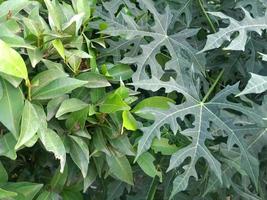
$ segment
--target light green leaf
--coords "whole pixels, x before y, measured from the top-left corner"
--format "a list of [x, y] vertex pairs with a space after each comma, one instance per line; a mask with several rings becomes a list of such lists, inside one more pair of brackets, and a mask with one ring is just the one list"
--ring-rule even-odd
[[114, 66], [109, 69], [108, 70], [109, 75], [112, 77], [112, 80], [120, 81], [121, 80], [123, 81], [131, 78], [134, 72], [133, 71], [129, 65], [123, 64], [119, 64]]
[[20, 121], [24, 104], [24, 97], [20, 88], [15, 88], [6, 81], [2, 79], [0, 79], [3, 89], [3, 96], [1, 100], [0, 98], [0, 107], [1, 113], [6, 113], [0, 115], [0, 122], [13, 134], [15, 138], [17, 138], [19, 134]]
[[55, 156], [56, 158], [60, 160], [60, 172], [63, 173], [64, 168], [66, 161], [66, 151], [63, 143], [60, 137], [51, 129], [47, 129], [46, 131], [39, 131], [38, 134], [40, 139], [47, 151], [52, 152]]
[[23, 59], [22, 58], [19, 53], [18, 53], [13, 49], [6, 44], [6, 43], [1, 40], [0, 41], [0, 72], [2, 72], [9, 75], [25, 79], [25, 81], [28, 77], [28, 74], [26, 66]]
[[48, 15], [49, 23], [52, 29], [55, 30], [61, 30], [62, 24], [62, 13], [63, 15], [61, 8], [60, 10], [59, 4], [57, 0], [53, 0], [51, 3], [51, 0], [44, 0], [45, 3], [48, 11]]
[[154, 151], [156, 153], [160, 152], [163, 155], [171, 155], [175, 153], [179, 148], [175, 145], [173, 144], [169, 144], [169, 140], [166, 138], [160, 138], [162, 139], [155, 138], [152, 143], [151, 147]]
[[1, 188], [0, 189], [0, 199], [5, 199], [17, 196], [17, 193], [5, 190]]
[[32, 67], [35, 68], [35, 67], [42, 59], [43, 54], [42, 53], [40, 49], [36, 48], [34, 49], [27, 49], [27, 52], [31, 62]]
[[155, 161], [155, 158], [148, 152], [146, 152], [140, 156], [137, 161], [138, 164], [147, 175], [154, 178], [155, 176], [159, 176], [161, 181], [162, 181], [162, 173], [156, 169], [156, 168], [153, 162]]
[[106, 155], [106, 159], [112, 175], [113, 175], [120, 180], [125, 182], [131, 185], [133, 185], [133, 173], [130, 164], [128, 160], [125, 156], [120, 156], [110, 155]]
[[32, 99], [39, 100], [55, 98], [67, 93], [71, 92], [73, 90], [86, 84], [87, 82], [72, 78], [60, 78], [55, 80], [54, 80], [48, 84], [42, 87], [37, 91], [32, 93]]
[[120, 95], [116, 94], [109, 94], [104, 101], [100, 106], [100, 112], [107, 113], [111, 113], [123, 110], [130, 110], [130, 108], [122, 99]]
[[82, 139], [76, 136], [70, 136], [71, 140], [71, 145], [70, 154], [72, 159], [75, 163], [80, 169], [84, 178], [86, 177], [88, 169], [89, 161], [89, 150], [87, 145], [85, 141]]
[[55, 41], [54, 39], [52, 43], [54, 47], [62, 58], [65, 59], [65, 50], [63, 44], [60, 39], [56, 39]]
[[135, 119], [132, 115], [131, 112], [130, 113], [127, 109], [125, 112], [124, 110], [122, 114], [123, 122], [123, 127], [124, 127], [128, 130], [130, 130], [135, 131], [137, 128], [137, 123]]
[[267, 77], [265, 76], [258, 75], [253, 73], [251, 73], [251, 78], [250, 78], [248, 83], [243, 91], [236, 96], [239, 96], [252, 93], [257, 93], [255, 94], [261, 93], [267, 90]]
[[6, 1], [0, 4], [0, 11], [1, 9], [0, 18], [0, 22], [4, 21], [6, 20], [6, 16], [7, 16], [9, 12], [12, 12], [13, 15], [17, 15], [17, 13], [29, 5], [30, 2], [27, 0], [18, 0], [14, 1], [10, 0], [8, 1]]
[[39, 127], [39, 123], [40, 123], [38, 116], [34, 107], [27, 99], [25, 102], [25, 104], [23, 110], [21, 125], [21, 129], [17, 144], [16, 144], [15, 148], [16, 150], [20, 148], [20, 147], [28, 142], [33, 138], [37, 131]]
[[170, 106], [169, 104], [175, 102], [171, 99], [166, 97], [157, 96], [153, 96], [155, 97], [150, 97], [143, 100], [136, 105], [131, 111], [135, 114], [141, 117], [146, 119], [153, 120], [153, 115], [151, 115], [150, 113], [146, 113], [142, 110], [145, 108], [149, 107], [157, 109], [163, 109], [165, 110], [169, 108]]
[[89, 105], [80, 100], [75, 98], [70, 98], [72, 99], [67, 99], [63, 101], [58, 110], [56, 114], [56, 118], [58, 118], [63, 115], [67, 113], [73, 112], [84, 109], [85, 108]]

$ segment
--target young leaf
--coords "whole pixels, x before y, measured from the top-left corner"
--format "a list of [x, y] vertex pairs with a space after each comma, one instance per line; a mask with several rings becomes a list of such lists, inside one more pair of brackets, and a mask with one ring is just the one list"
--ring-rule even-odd
[[100, 112], [107, 113], [111, 113], [123, 110], [130, 110], [130, 108], [123, 100], [120, 95], [116, 94], [111, 94], [107, 96], [105, 100], [100, 106]]
[[25, 104], [23, 110], [21, 125], [21, 129], [17, 144], [15, 146], [16, 151], [18, 149], [23, 145], [24, 145], [32, 139], [37, 132], [37, 131], [39, 127], [39, 119], [35, 109], [33, 105], [27, 100], [26, 99]]
[[128, 130], [130, 130], [135, 131], [137, 128], [137, 123], [134, 117], [132, 116], [131, 112], [130, 112], [126, 110], [127, 111], [123, 111], [122, 115], [123, 121], [123, 127], [124, 127]]
[[9, 75], [25, 79], [25, 80], [28, 79], [28, 74], [26, 66], [23, 59], [22, 58], [19, 53], [18, 53], [13, 49], [7, 45], [4, 41], [0, 40], [0, 50], [1, 48], [0, 57], [0, 72], [2, 72]]

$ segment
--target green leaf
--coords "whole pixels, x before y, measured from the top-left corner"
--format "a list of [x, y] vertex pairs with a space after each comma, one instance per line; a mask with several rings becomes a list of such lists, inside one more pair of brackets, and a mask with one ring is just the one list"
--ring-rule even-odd
[[153, 120], [153, 115], [152, 115], [149, 113], [145, 113], [143, 110], [148, 107], [154, 108], [157, 109], [163, 109], [165, 110], [169, 108], [170, 106], [169, 104], [175, 102], [171, 99], [166, 97], [154, 96], [155, 97], [150, 97], [143, 100], [136, 105], [131, 111], [135, 114], [141, 117], [146, 119]]
[[13, 15], [15, 15], [21, 10], [28, 6], [30, 2], [27, 0], [18, 0], [14, 1], [10, 0], [9, 1], [1, 2], [0, 7], [1, 12], [0, 15], [0, 22], [4, 21], [6, 20], [6, 16], [7, 16], [9, 12], [13, 13]]
[[1, 137], [0, 138], [0, 155], [5, 156], [13, 160], [15, 160], [17, 157], [15, 149], [15, 146], [17, 142], [14, 136], [11, 133], [7, 133]]
[[100, 112], [107, 113], [111, 113], [124, 110], [130, 110], [130, 108], [123, 100], [120, 95], [116, 94], [109, 94], [104, 101], [100, 106]]
[[2, 79], [0, 79], [3, 89], [3, 96], [1, 100], [0, 98], [0, 111], [5, 114], [0, 115], [0, 122], [13, 134], [15, 138], [18, 138], [19, 133], [20, 121], [24, 104], [24, 97], [20, 88], [15, 88], [7, 82]]
[[42, 87], [37, 91], [32, 93], [32, 99], [39, 100], [49, 99], [58, 97], [62, 95], [70, 92], [75, 89], [84, 85], [88, 82], [84, 81], [81, 81], [77, 79], [71, 78], [60, 78], [55, 80], [54, 80], [48, 84]]
[[[243, 19], [240, 21], [238, 21], [220, 12], [208, 12], [212, 15], [218, 17], [222, 19], [228, 19], [230, 22], [229, 26], [225, 28], [220, 28], [220, 30], [216, 33], [208, 35], [207, 42], [205, 46], [201, 51], [202, 52], [213, 49], [218, 48], [225, 42], [223, 41], [230, 41], [230, 44], [225, 47], [224, 50], [239, 50], [244, 51], [248, 38], [248, 33], [252, 31], [259, 33], [257, 34], [261, 34], [263, 30], [267, 28], [266, 16], [253, 18], [254, 17], [251, 17], [249, 12], [244, 9], [242, 9], [245, 15]], [[236, 32], [240, 33], [237, 36], [232, 39], [229, 38]]]
[[97, 172], [94, 166], [92, 165], [94, 164], [89, 164], [89, 166], [87, 174], [85, 178], [84, 177], [84, 181], [83, 192], [87, 192], [86, 191], [93, 183], [96, 179], [97, 176]]
[[40, 190], [43, 186], [43, 184], [32, 183], [28, 182], [19, 182], [15, 183], [8, 183], [2, 187], [3, 189], [17, 193], [15, 200], [32, 200]]
[[1, 161], [0, 163], [0, 182], [1, 184], [7, 182], [8, 180], [8, 175]]
[[85, 22], [90, 18], [91, 14], [90, 2], [89, 2], [86, 0], [72, 0], [72, 4], [76, 12], [79, 14], [83, 13], [84, 15], [83, 23], [84, 22]]
[[61, 139], [57, 134], [57, 133], [52, 130], [52, 129], [48, 129], [45, 131], [39, 131], [38, 134], [40, 139], [47, 151], [52, 152], [53, 152], [56, 158], [60, 160], [60, 172], [63, 173], [64, 168], [66, 161], [66, 151], [63, 143]]
[[0, 189], [0, 198], [3, 199], [9, 198], [17, 196], [17, 193], [5, 190], [1, 188]]
[[67, 181], [68, 175], [68, 166], [66, 165], [63, 169], [62, 171], [61, 167], [56, 170], [52, 179], [51, 180], [50, 184], [53, 190], [60, 191], [62, 191]]
[[40, 49], [36, 48], [34, 49], [27, 49], [28, 55], [30, 59], [32, 67], [35, 68], [35, 67], [42, 59], [43, 54], [42, 53]]
[[48, 11], [49, 16], [48, 14], [49, 23], [52, 29], [61, 30], [62, 24], [62, 12], [59, 6], [59, 4], [57, 0], [53, 0], [51, 3], [51, 0], [44, 0], [46, 6]]
[[160, 152], [163, 155], [171, 155], [175, 153], [179, 148], [175, 145], [173, 144], [169, 144], [169, 140], [166, 138], [160, 138], [162, 139], [155, 138], [152, 143], [151, 147], [154, 151], [156, 153]]
[[147, 175], [154, 178], [155, 176], [159, 176], [161, 181], [162, 181], [162, 173], [156, 169], [156, 168], [153, 162], [155, 161], [155, 158], [148, 152], [146, 152], [140, 156], [137, 161], [138, 164]]
[[114, 138], [116, 139], [109, 140], [110, 144], [120, 152], [127, 155], [132, 156], [136, 155], [135, 154], [135, 151], [129, 140], [128, 136], [126, 135], [122, 135], [119, 137]]
[[[205, 58], [203, 54], [195, 54], [199, 52], [188, 43], [187, 38], [192, 37], [198, 33], [198, 29], [184, 29], [179, 32], [172, 30], [171, 21], [175, 20], [168, 6], [159, 13], [152, 0], [141, 0], [140, 2], [153, 16], [153, 26], [148, 22], [144, 25], [137, 22], [133, 19], [135, 18], [121, 12], [118, 18], [113, 10], [115, 16], [111, 15], [109, 18], [101, 13], [99, 14], [108, 23], [113, 24], [101, 32], [109, 35], [122, 37], [129, 41], [136, 39], [148, 37], [153, 38], [150, 42], [140, 45], [142, 52], [141, 54], [136, 53], [131, 57], [126, 55], [120, 62], [126, 64], [137, 64], [137, 69], [132, 77], [133, 82], [141, 80], [148, 79], [149, 75], [146, 73], [146, 69], [149, 68], [153, 77], [161, 78], [164, 73], [161, 65], [156, 59], [156, 55], [161, 52], [162, 47], [167, 48], [171, 58], [166, 64], [166, 69], [171, 69], [177, 72], [178, 76], [181, 78], [182, 72], [186, 68], [190, 68], [192, 63], [198, 71], [204, 72]], [[108, 10], [113, 8], [106, 7], [107, 11]]]
[[13, 49], [9, 47], [6, 43], [1, 40], [0, 41], [0, 47], [1, 51], [0, 58], [0, 72], [2, 72], [9, 75], [25, 79], [25, 80], [28, 79], [28, 74], [26, 66], [23, 59], [22, 58], [19, 53], [18, 53]]
[[87, 145], [85, 141], [82, 139], [76, 136], [70, 136], [71, 140], [71, 145], [70, 154], [72, 159], [75, 163], [80, 169], [84, 178], [86, 177], [88, 169], [89, 161], [89, 150]]
[[0, 101], [3, 96], [3, 88], [1, 82], [0, 83]]
[[37, 131], [39, 128], [39, 119], [35, 109], [33, 105], [27, 100], [26, 99], [25, 104], [23, 110], [21, 125], [21, 129], [17, 144], [15, 146], [16, 151], [18, 149], [22, 146], [24, 145], [28, 142], [34, 137], [37, 132]]
[[112, 77], [112, 80], [118, 81], [122, 80], [123, 81], [131, 78], [134, 72], [133, 71], [129, 65], [123, 64], [118, 64], [114, 66], [109, 69], [108, 70], [109, 75]]
[[56, 200], [60, 199], [60, 198], [59, 194], [58, 194], [54, 192], [43, 191], [38, 197], [37, 200]]
[[47, 119], [48, 121], [52, 119], [56, 114], [61, 104], [64, 100], [68, 99], [68, 95], [65, 95], [61, 96], [57, 98], [52, 99], [48, 102], [47, 107]]
[[258, 94], [263, 92], [267, 90], [267, 77], [265, 76], [258, 75], [253, 73], [251, 73], [251, 77], [247, 85], [243, 91], [236, 96], [239, 96], [247, 94], [254, 93]]
[[53, 40], [52, 43], [54, 47], [62, 58], [65, 59], [65, 50], [62, 42], [60, 41], [62, 40], [57, 39], [55, 40]]
[[131, 112], [130, 112], [126, 110], [127, 111], [123, 111], [122, 115], [123, 121], [123, 127], [124, 127], [128, 130], [130, 130], [135, 131], [137, 128], [137, 123], [134, 117], [132, 116]]
[[155, 91], [159, 90], [161, 88], [165, 88], [167, 93], [175, 91], [184, 95], [186, 101], [177, 105], [171, 105], [170, 109], [165, 111], [147, 108], [146, 111], [154, 114], [155, 120], [151, 126], [141, 128], [144, 134], [139, 141], [138, 147], [137, 158], [144, 152], [149, 149], [154, 138], [161, 135], [160, 129], [164, 124], [169, 124], [174, 134], [178, 131], [180, 125], [176, 122], [177, 118], [184, 119], [186, 115], [190, 114], [194, 115], [194, 126], [186, 129], [181, 132], [184, 135], [192, 138], [192, 143], [184, 148], [179, 149], [176, 153], [172, 155], [168, 171], [178, 167], [183, 163], [185, 159], [189, 157], [191, 158], [190, 162], [184, 166], [185, 172], [175, 178], [172, 196], [181, 191], [186, 189], [190, 177], [193, 176], [197, 178], [195, 167], [197, 160], [202, 156], [208, 163], [210, 168], [217, 176], [221, 182], [221, 164], [210, 152], [207, 148], [204, 142], [208, 139], [213, 139], [213, 133], [209, 128], [209, 124], [210, 122], [220, 130], [224, 131], [228, 136], [228, 148], [230, 149], [235, 144], [238, 146], [241, 152], [243, 162], [241, 167], [246, 171], [256, 187], [258, 180], [258, 162], [246, 149], [246, 144], [243, 137], [235, 130], [240, 127], [236, 124], [231, 124], [231, 120], [225, 120], [229, 118], [227, 112], [220, 112], [221, 110], [226, 108], [237, 111], [244, 114], [250, 118], [251, 122], [258, 123], [262, 121], [262, 116], [251, 108], [240, 104], [231, 102], [226, 99], [232, 94], [236, 94], [239, 92], [237, 84], [233, 86], [228, 86], [214, 97], [210, 102], [204, 103], [197, 97], [193, 89], [189, 90], [172, 79], [170, 81], [166, 82], [161, 81], [154, 77], [152, 79], [135, 83], [140, 88]]
[[56, 114], [56, 118], [58, 118], [63, 115], [67, 113], [69, 113], [81, 110], [89, 106], [87, 105], [89, 104], [87, 104], [80, 100], [75, 98], [70, 98], [72, 99], [67, 99], [62, 102]]
[[106, 159], [112, 175], [113, 175], [120, 180], [125, 182], [131, 185], [133, 185], [133, 173], [130, 164], [128, 160], [125, 156], [120, 156], [110, 155], [106, 155]]
[[84, 86], [87, 88], [99, 88], [111, 86], [109, 82], [107, 80], [103, 75], [92, 72], [84, 72], [86, 73], [82, 73], [76, 78], [82, 80], [87, 81], [87, 84]]

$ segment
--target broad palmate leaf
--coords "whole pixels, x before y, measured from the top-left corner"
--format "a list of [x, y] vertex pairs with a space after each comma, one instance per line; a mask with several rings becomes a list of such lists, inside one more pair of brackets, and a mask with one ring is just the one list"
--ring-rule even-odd
[[[229, 26], [225, 28], [220, 28], [218, 32], [211, 34], [207, 36], [207, 42], [205, 46], [201, 52], [221, 47], [224, 42], [226, 41], [230, 41], [230, 44], [223, 48], [226, 50], [239, 50], [244, 51], [245, 49], [246, 43], [248, 39], [248, 33], [251, 32], [256, 32], [260, 35], [262, 34], [262, 30], [267, 29], [267, 13], [266, 11], [265, 16], [255, 18], [251, 17], [250, 13], [244, 9], [243, 10], [244, 14], [245, 14], [244, 18], [240, 21], [234, 19], [222, 13], [218, 12], [209, 12], [214, 16], [216, 16], [222, 19], [228, 19], [230, 22]], [[236, 36], [232, 39], [233, 34], [235, 33], [238, 32], [238, 35]]]
[[[224, 135], [228, 136], [227, 144], [229, 149], [236, 145], [240, 148], [243, 161], [241, 165], [250, 177], [255, 185], [258, 183], [258, 162], [246, 149], [247, 146], [243, 139], [243, 135], [238, 134], [235, 130], [236, 125], [227, 119], [228, 116], [224, 110], [226, 109], [234, 110], [244, 114], [251, 119], [254, 124], [257, 122], [261, 122], [263, 117], [251, 108], [242, 105], [238, 103], [234, 103], [226, 99], [231, 95], [239, 93], [238, 85], [228, 86], [208, 102], [203, 102], [196, 95], [192, 95], [192, 89], [190, 90], [178, 84], [175, 80], [171, 79], [167, 82], [164, 82], [154, 77], [151, 79], [137, 82], [133, 84], [136, 87], [148, 90], [156, 91], [164, 87], [167, 93], [174, 91], [183, 94], [186, 100], [177, 106], [172, 104], [169, 110], [158, 110], [154, 108], [145, 108], [143, 111], [154, 115], [155, 119], [153, 124], [150, 126], [140, 128], [144, 133], [138, 144], [137, 158], [143, 153], [149, 149], [154, 138], [161, 136], [161, 127], [167, 124], [169, 125], [174, 134], [179, 130], [184, 135], [191, 139], [191, 144], [179, 150], [172, 155], [168, 171], [183, 165], [184, 172], [176, 177], [174, 181], [174, 185], [172, 195], [174, 195], [178, 192], [186, 189], [188, 184], [189, 178], [192, 176], [198, 178], [195, 165], [202, 156], [208, 163], [211, 169], [217, 176], [220, 181], [221, 179], [221, 166], [218, 160], [217, 161], [204, 143], [208, 140], [213, 140], [216, 136], [211, 130], [211, 126], [216, 128], [222, 131]], [[178, 119], [183, 120], [191, 115], [195, 118], [191, 126], [183, 130], [179, 123], [177, 121]], [[191, 158], [190, 162], [186, 164], [183, 163], [189, 157]]]
[[152, 0], [141, 0], [140, 2], [152, 13], [154, 20], [154, 24], [152, 27], [148, 22], [144, 25], [139, 25], [131, 16], [122, 13], [118, 16], [118, 20], [111, 26], [101, 32], [114, 36], [120, 36], [124, 37], [128, 40], [134, 40], [138, 38], [150, 37], [154, 39], [146, 44], [140, 45], [142, 52], [141, 54], [134, 57], [125, 57], [119, 62], [130, 64], [137, 64], [137, 69], [132, 77], [133, 81], [137, 81], [150, 78], [147, 73], [148, 65], [152, 75], [159, 78], [163, 75], [164, 72], [156, 57], [161, 51], [163, 47], [167, 48], [169, 55], [170, 53], [171, 59], [166, 64], [165, 69], [174, 69], [180, 76], [182, 71], [191, 67], [192, 63], [200, 71], [204, 72], [205, 59], [204, 54], [196, 54], [197, 50], [192, 47], [186, 39], [197, 34], [198, 29], [185, 29], [176, 33], [169, 33], [169, 27], [173, 19], [173, 16], [167, 6], [164, 13], [165, 14], [160, 14], [154, 6]]
[[252, 93], [261, 93], [267, 90], [267, 77], [251, 73], [251, 77], [247, 85], [244, 90], [240, 93], [239, 92], [238, 96], [247, 94]]

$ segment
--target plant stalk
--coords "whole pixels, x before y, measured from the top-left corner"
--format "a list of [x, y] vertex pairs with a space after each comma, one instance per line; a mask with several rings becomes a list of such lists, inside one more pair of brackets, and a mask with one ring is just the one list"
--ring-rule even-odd
[[214, 34], [216, 31], [216, 29], [211, 20], [206, 11], [204, 7], [203, 2], [202, 0], [198, 0], [199, 2], [200, 7], [208, 22], [210, 27], [211, 27], [211, 28]]
[[208, 91], [204, 97], [202, 101], [202, 103], [206, 103], [205, 102], [213, 91], [219, 81], [222, 76], [224, 72], [224, 69], [222, 69], [220, 73], [217, 77], [215, 81]]

